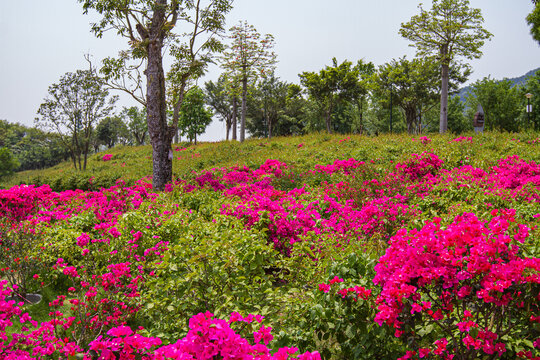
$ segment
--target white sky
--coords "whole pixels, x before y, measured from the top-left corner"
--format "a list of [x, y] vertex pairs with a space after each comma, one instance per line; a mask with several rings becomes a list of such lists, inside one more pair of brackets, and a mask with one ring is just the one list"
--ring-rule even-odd
[[[414, 57], [414, 50], [398, 33], [401, 23], [409, 21], [412, 16], [418, 13], [418, 0], [336, 0], [332, 2], [320, 0], [234, 0], [234, 10], [228, 15], [228, 28], [245, 19], [262, 33], [271, 33], [275, 36], [278, 60], [277, 73], [282, 80], [299, 83], [298, 74], [304, 71], [317, 71], [329, 64], [334, 56], [341, 62], [346, 59], [355, 62], [360, 59], [373, 62], [377, 66], [404, 55]], [[0, 119], [32, 125], [38, 108], [47, 94], [47, 88], [65, 73], [88, 67], [83, 55], [90, 52], [96, 62], [108, 56], [114, 56], [128, 45], [126, 41], [112, 33], [106, 34], [103, 39], [97, 39], [90, 32], [90, 23], [98, 18], [82, 14], [82, 6], [75, 0], [0, 0]], [[525, 18], [533, 6], [530, 0], [470, 0], [472, 7], [480, 8], [485, 19], [484, 27], [495, 35], [483, 48], [484, 56], [471, 62], [474, 72], [469, 81], [474, 81], [489, 75], [495, 79], [520, 76], [533, 69], [540, 67], [540, 46], [531, 38]], [[215, 121], [201, 140], [219, 140], [224, 138], [224, 124]], [[216, 79], [220, 72], [219, 68], [212, 67], [206, 79]], [[118, 106], [135, 105], [125, 95]], [[429, 9], [432, 1], [424, 0], [425, 8]]]

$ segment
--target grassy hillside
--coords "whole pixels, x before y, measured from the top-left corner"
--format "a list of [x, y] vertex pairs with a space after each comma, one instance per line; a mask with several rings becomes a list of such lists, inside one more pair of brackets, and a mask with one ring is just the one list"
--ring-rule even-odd
[[[455, 135], [429, 135], [429, 143], [407, 135], [385, 135], [376, 137], [318, 134], [295, 137], [249, 140], [242, 144], [233, 142], [202, 143], [196, 146], [185, 144], [173, 144], [174, 153], [173, 168], [175, 177], [186, 179], [192, 177], [194, 172], [238, 165], [254, 168], [258, 167], [268, 159], [276, 159], [284, 162], [300, 171], [311, 169], [314, 164], [326, 164], [338, 159], [354, 158], [359, 161], [376, 160], [383, 162], [403, 160], [412, 153], [433, 152], [443, 159], [447, 168], [467, 164], [483, 167], [494, 164], [500, 158], [516, 154], [526, 160], [540, 161], [540, 153], [538, 142], [539, 135], [534, 133], [514, 134], [487, 133], [477, 137], [478, 141], [472, 143], [455, 141]], [[142, 147], [119, 147], [90, 156], [86, 172], [74, 171], [71, 162], [66, 162], [45, 170], [37, 170], [21, 172], [7, 178], [0, 179], [0, 187], [7, 188], [20, 184], [49, 184], [54, 191], [73, 189], [96, 189], [113, 186], [119, 178], [129, 184], [152, 175], [151, 146]], [[112, 159], [108, 161], [102, 160], [105, 154], [112, 154]], [[462, 140], [474, 135], [461, 136]]]
[[[333, 360], [439, 359], [533, 359], [540, 355], [540, 140], [538, 134], [488, 134], [481, 135], [412, 137], [404, 135], [369, 137], [318, 134], [294, 138], [174, 146], [175, 183], [155, 194], [146, 180], [151, 172], [151, 148], [119, 148], [91, 157], [86, 172], [74, 172], [67, 163], [44, 171], [20, 173], [2, 184], [6, 187], [23, 182], [48, 183], [55, 190], [82, 188], [96, 191], [53, 191], [47, 186], [16, 186], [0, 191], [0, 321], [0, 358], [83, 359], [109, 358], [158, 360], [175, 359]], [[12, 302], [36, 291], [44, 297], [39, 305]]]

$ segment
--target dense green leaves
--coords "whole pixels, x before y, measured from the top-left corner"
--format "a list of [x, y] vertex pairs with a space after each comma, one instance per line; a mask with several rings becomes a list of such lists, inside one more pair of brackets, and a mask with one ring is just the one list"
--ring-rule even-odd
[[197, 143], [197, 135], [203, 134], [207, 126], [211, 123], [213, 113], [205, 108], [204, 97], [202, 90], [198, 87], [194, 87], [185, 95], [180, 114], [179, 125], [179, 129], [182, 135], [188, 136], [189, 140]]
[[528, 23], [531, 27], [531, 34], [535, 40], [539, 42], [540, 44], [540, 3], [536, 2], [533, 3], [535, 3], [535, 7], [532, 12], [528, 15], [526, 19]]
[[78, 70], [74, 73], [67, 73], [60, 78], [59, 82], [49, 86], [49, 95], [41, 105], [38, 111], [39, 117], [35, 121], [38, 126], [46, 130], [58, 134], [65, 148], [69, 149], [74, 168], [81, 170], [86, 170], [87, 157], [91, 149], [91, 144], [94, 130], [100, 120], [108, 116], [113, 111], [113, 105], [117, 99], [116, 95], [110, 98], [108, 92], [105, 88], [103, 81], [98, 76], [95, 70], [91, 68], [88, 70]]
[[473, 84], [471, 93], [467, 99], [468, 111], [466, 116], [472, 120], [478, 104], [482, 105], [485, 115], [485, 129], [503, 131], [518, 131], [520, 127], [519, 117], [520, 113], [520, 106], [523, 100], [518, 88], [513, 86], [513, 84], [508, 80], [497, 81], [488, 77], [478, 81]]
[[360, 67], [354, 66], [351, 62], [346, 60], [339, 65], [335, 57], [332, 66], [327, 66], [318, 73], [314, 72], [304, 72], [299, 75], [302, 84], [305, 88], [311, 99], [315, 101], [320, 111], [320, 116], [324, 119], [327, 132], [332, 133], [334, 128], [332, 116], [335, 109], [339, 106], [346, 102], [351, 102], [361, 97], [366, 91], [360, 80]]
[[4, 176], [9, 175], [20, 165], [12, 154], [9, 149], [1, 147], [0, 148], [0, 177]]
[[491, 38], [492, 34], [482, 27], [483, 19], [480, 9], [470, 8], [468, 0], [433, 0], [432, 9], [426, 12], [420, 4], [420, 14], [413, 16], [408, 23], [402, 24], [400, 34], [405, 38], [413, 42], [419, 56], [435, 56], [441, 66], [441, 97], [440, 130], [441, 134], [447, 131], [447, 116], [449, 69], [452, 63], [456, 63], [459, 57], [470, 59], [478, 58], [483, 54], [480, 50], [486, 40]]

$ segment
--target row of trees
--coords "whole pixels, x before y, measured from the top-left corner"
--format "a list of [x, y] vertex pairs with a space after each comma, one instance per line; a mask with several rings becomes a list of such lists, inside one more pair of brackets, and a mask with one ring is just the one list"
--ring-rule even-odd
[[[100, 85], [80, 84], [87, 92], [86, 97], [105, 91], [102, 87], [127, 92], [146, 109], [148, 134], [153, 150], [153, 186], [159, 191], [172, 179], [171, 142], [180, 129], [194, 140], [202, 125], [185, 132], [186, 123], [182, 124], [182, 106], [188, 98], [189, 90], [206, 71], [208, 64], [219, 58], [225, 72], [220, 84], [205, 86], [207, 101], [227, 124], [227, 135], [231, 128], [235, 139], [237, 119], [240, 111], [240, 141], [244, 141], [246, 128], [251, 126], [255, 135], [262, 132], [256, 120], [247, 125], [248, 112], [254, 118], [262, 119], [265, 135], [270, 136], [276, 131], [295, 133], [300, 131], [300, 114], [319, 114], [327, 131], [349, 131], [352, 127], [347, 119], [355, 118], [357, 131], [364, 132], [364, 111], [380, 112], [374, 116], [380, 118], [387, 96], [402, 108], [408, 130], [421, 129], [421, 118], [432, 109], [432, 91], [424, 89], [423, 99], [399, 96], [401, 87], [415, 94], [414, 83], [408, 84], [407, 76], [425, 65], [420, 58], [409, 61], [405, 59], [396, 60], [388, 65], [387, 74], [382, 66], [377, 72], [381, 81], [372, 83], [372, 88], [368, 89], [367, 80], [375, 70], [372, 64], [336, 63], [317, 73], [301, 73], [301, 82], [309, 98], [304, 98], [297, 84], [278, 85], [279, 80], [272, 76], [276, 61], [272, 35], [260, 36], [251, 25], [244, 22], [232, 28], [231, 45], [227, 48], [223, 42], [225, 17], [232, 7], [232, 0], [136, 0], [127, 2], [123, 0], [79, 0], [85, 12], [95, 10], [102, 18], [91, 27], [98, 38], [111, 28], [128, 40], [129, 48], [114, 58], [105, 59], [100, 70], [102, 77], [99, 81], [91, 67], [86, 76]], [[447, 131], [450, 108], [448, 97], [454, 79], [466, 79], [468, 68], [459, 61], [479, 57], [481, 47], [492, 35], [482, 28], [483, 19], [479, 9], [470, 9], [468, 0], [434, 0], [430, 11], [420, 8], [420, 13], [401, 27], [400, 34], [411, 41], [419, 57], [428, 58], [439, 73], [440, 116], [439, 132]], [[80, 107], [66, 117], [73, 123], [71, 133], [78, 134], [62, 140], [76, 167], [84, 169], [90, 144], [90, 126], [85, 130], [83, 124], [106, 116], [111, 110], [114, 97], [102, 102], [98, 96], [90, 109], [99, 115], [93, 119], [89, 110]], [[44, 103], [39, 112], [43, 119], [61, 118], [52, 106], [64, 96], [58, 89], [52, 89], [50, 103]], [[217, 111], [217, 100], [208, 92], [208, 86], [222, 87], [231, 106], [228, 111]], [[309, 130], [320, 127], [319, 121], [309, 120], [303, 126]], [[209, 113], [193, 111], [183, 120], [203, 117]], [[171, 59], [169, 72], [164, 71], [164, 57], [168, 54]], [[55, 131], [69, 128], [65, 120]], [[389, 106], [390, 120], [394, 117], [394, 106]], [[261, 86], [252, 86], [262, 76]], [[397, 72], [392, 70], [399, 65], [404, 67]], [[282, 97], [275, 101], [274, 91]], [[430, 71], [425, 80], [432, 80]], [[103, 138], [107, 138], [107, 131], [102, 131]]]
[[[328, 66], [318, 72], [305, 72], [300, 75], [300, 85], [283, 82], [273, 74], [260, 80], [248, 88], [247, 103], [247, 129], [252, 136], [263, 137], [296, 135], [312, 131], [374, 134], [405, 131], [414, 134], [439, 130], [440, 120], [439, 97], [440, 81], [438, 67], [430, 58], [409, 60], [404, 57], [375, 68], [373, 64], [360, 61], [356, 64], [346, 61], [340, 64], [334, 59], [332, 66]], [[478, 104], [482, 104], [486, 114], [486, 129], [502, 131], [516, 131], [538, 126], [540, 119], [536, 113], [525, 114], [526, 93], [533, 94], [533, 109], [540, 100], [538, 85], [540, 81], [540, 71], [530, 77], [524, 85], [516, 86], [509, 80], [498, 81], [490, 78], [480, 80], [471, 85], [469, 92], [461, 98], [457, 95], [459, 85], [465, 82], [470, 73], [467, 67], [454, 67], [454, 71], [450, 72], [449, 88], [451, 96], [448, 103], [447, 130], [457, 133], [472, 130], [472, 120]], [[205, 102], [212, 108], [219, 120], [226, 123], [226, 138], [232, 128], [234, 140], [235, 124], [241, 120], [234, 117], [234, 101], [227, 91], [226, 75], [224, 73], [217, 81], [205, 83]]]
[[67, 73], [60, 78], [59, 82], [49, 86], [48, 95], [38, 110], [38, 116], [35, 121], [36, 126], [45, 132], [55, 134], [72, 161], [75, 168], [81, 170], [86, 169], [88, 155], [93, 151], [97, 151], [101, 146], [112, 147], [118, 144], [126, 145], [131, 144], [140, 145], [145, 143], [147, 135], [146, 113], [136, 107], [124, 108], [121, 113], [117, 115], [113, 114], [115, 103], [118, 97], [110, 95], [104, 80], [99, 75], [89, 62], [91, 67], [87, 70], [79, 70]]

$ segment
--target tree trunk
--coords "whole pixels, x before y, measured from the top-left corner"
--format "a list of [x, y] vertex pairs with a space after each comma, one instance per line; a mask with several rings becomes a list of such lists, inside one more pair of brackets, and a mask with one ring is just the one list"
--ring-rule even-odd
[[272, 121], [268, 116], [267, 120], [268, 128], [268, 139], [271, 139], [272, 137]]
[[242, 81], [242, 104], [241, 119], [240, 138], [240, 142], [244, 142], [245, 138], [245, 127], [247, 108], [247, 77], [244, 77]]
[[331, 117], [332, 109], [330, 108], [326, 113], [325, 119], [326, 123], [326, 128], [328, 133], [330, 134], [332, 133], [331, 122]]
[[443, 62], [441, 72], [442, 83], [441, 84], [441, 98], [440, 121], [440, 129], [439, 131], [441, 134], [447, 132], [448, 124], [447, 120], [448, 100], [449, 76], [449, 65]]
[[73, 150], [71, 150], [71, 156], [74, 166], [75, 170], [77, 170], [77, 167], [76, 158], [75, 154]]
[[175, 129], [168, 126], [166, 111], [165, 79], [162, 60], [163, 34], [162, 27], [165, 20], [165, 9], [167, 4], [167, 0], [158, 0], [157, 3], [162, 6], [157, 6], [154, 11], [148, 38], [149, 43], [148, 48], [147, 68], [145, 72], [147, 79], [147, 114], [148, 130], [152, 144], [153, 154], [153, 189], [157, 191], [162, 191], [167, 183], [172, 182], [172, 149], [171, 144], [175, 131]]
[[226, 120], [226, 139], [228, 142], [229, 138], [229, 135], [231, 128], [232, 115], [229, 115]]
[[415, 126], [416, 115], [417, 115], [416, 111], [416, 107], [409, 107], [403, 110], [405, 110], [406, 121], [407, 123], [407, 128], [408, 134], [414, 134]]
[[232, 138], [233, 140], [237, 140], [237, 111], [238, 109], [237, 98], [235, 95], [233, 98], [233, 105], [232, 124]]

